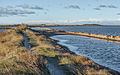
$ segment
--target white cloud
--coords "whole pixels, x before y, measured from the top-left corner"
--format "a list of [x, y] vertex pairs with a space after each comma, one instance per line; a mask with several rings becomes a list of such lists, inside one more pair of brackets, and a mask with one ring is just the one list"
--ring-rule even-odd
[[7, 16], [20, 15], [25, 15], [30, 14], [28, 15], [32, 14], [35, 14], [35, 12], [31, 11], [23, 10], [17, 9], [5, 8], [0, 7], [0, 16]]
[[23, 5], [17, 5], [17, 7], [20, 7], [26, 9], [33, 9], [42, 10], [43, 8], [36, 5], [36, 6], [25, 4], [21, 4]]
[[120, 18], [119, 18], [116, 20], [120, 22]]
[[64, 8], [71, 8], [75, 9], [79, 9], [81, 8], [77, 5], [71, 5]]
[[103, 19], [91, 18], [87, 19], [83, 19], [77, 20], [43, 20], [31, 21], [25, 21], [22, 23], [72, 23], [85, 22], [101, 22], [105, 20]]

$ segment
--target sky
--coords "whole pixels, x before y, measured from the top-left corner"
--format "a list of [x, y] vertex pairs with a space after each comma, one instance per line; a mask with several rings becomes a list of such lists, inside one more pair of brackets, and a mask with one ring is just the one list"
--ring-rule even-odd
[[0, 0], [0, 24], [19, 24], [23, 23], [28, 24], [103, 24], [110, 25], [114, 24], [116, 25], [120, 25], [120, 0]]

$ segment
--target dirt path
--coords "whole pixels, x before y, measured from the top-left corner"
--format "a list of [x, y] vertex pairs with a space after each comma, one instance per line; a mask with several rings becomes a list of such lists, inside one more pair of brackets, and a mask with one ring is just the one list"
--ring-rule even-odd
[[[57, 62], [53, 60], [52, 62], [52, 60], [48, 60], [48, 64], [47, 62], [46, 66], [50, 72], [51, 74], [52, 75], [67, 75], [63, 69], [63, 68], [59, 66]], [[24, 33], [24, 46], [33, 53], [36, 54], [38, 54], [33, 50], [31, 50], [31, 47], [29, 43], [29, 40], [26, 33]]]
[[28, 40], [27, 35], [28, 34], [24, 33], [24, 45], [29, 51], [31, 48], [31, 47], [29, 43], [29, 38]]
[[46, 64], [46, 66], [50, 72], [51, 74], [52, 75], [67, 75], [64, 71], [63, 69], [62, 71], [62, 69], [59, 65], [54, 62], [47, 61], [49, 62]]

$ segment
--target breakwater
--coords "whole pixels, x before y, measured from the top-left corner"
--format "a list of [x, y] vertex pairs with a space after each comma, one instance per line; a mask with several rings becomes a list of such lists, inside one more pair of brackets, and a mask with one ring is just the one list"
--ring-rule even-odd
[[51, 31], [60, 32], [66, 34], [75, 35], [89, 37], [99, 39], [103, 39], [104, 40], [116, 42], [120, 43], [120, 36], [117, 36], [107, 35], [93, 34], [81, 32], [75, 32], [69, 31], [57, 30], [49, 28], [35, 27], [38, 28]]

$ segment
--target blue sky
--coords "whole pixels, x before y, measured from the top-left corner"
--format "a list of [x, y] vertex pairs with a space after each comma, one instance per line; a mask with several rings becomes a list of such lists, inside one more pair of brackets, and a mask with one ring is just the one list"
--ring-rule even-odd
[[21, 23], [34, 24], [83, 24], [90, 23], [107, 24], [120, 24], [120, 0], [0, 0], [0, 24], [17, 24]]

